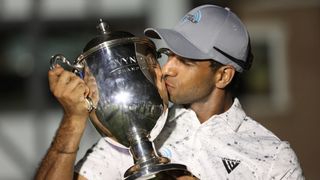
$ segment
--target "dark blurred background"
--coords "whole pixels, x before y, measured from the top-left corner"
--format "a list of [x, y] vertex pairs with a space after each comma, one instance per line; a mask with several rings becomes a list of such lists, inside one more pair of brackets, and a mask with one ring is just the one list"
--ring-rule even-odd
[[[11, 180], [18, 180], [31, 179], [41, 159], [49, 146], [61, 118], [62, 112], [56, 101], [49, 92], [47, 78], [50, 57], [57, 53], [62, 53], [71, 60], [75, 59], [81, 52], [86, 43], [97, 34], [95, 27], [100, 17], [110, 24], [112, 29], [129, 31], [142, 37], [144, 28], [151, 27], [171, 27], [189, 10], [196, 6], [204, 4], [214, 4], [230, 7], [232, 11], [236, 12], [246, 25], [249, 31], [255, 57], [252, 70], [244, 75], [239, 96], [244, 108], [249, 115], [272, 131], [283, 140], [288, 140], [298, 156], [307, 179], [319, 179], [320, 145], [318, 144], [320, 119], [317, 114], [320, 97], [320, 69], [320, 0], [254, 0], [234, 0], [230, 1], [214, 0], [114, 0], [0, 0], [0, 124], [0, 179]], [[84, 154], [86, 149], [92, 145], [100, 137], [89, 122], [83, 139], [78, 158]], [[156, 42], [159, 47], [161, 43]]]

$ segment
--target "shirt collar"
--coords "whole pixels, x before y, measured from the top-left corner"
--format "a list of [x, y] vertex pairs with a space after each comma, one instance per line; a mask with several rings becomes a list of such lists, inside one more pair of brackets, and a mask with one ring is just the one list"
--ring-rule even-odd
[[242, 108], [242, 107], [238, 99], [236, 97], [231, 107], [225, 112], [221, 114], [217, 115], [215, 115], [211, 118], [209, 120], [221, 119], [234, 131], [238, 131], [239, 128], [246, 117], [246, 115]]
[[[202, 124], [211, 124], [211, 122], [215, 121], [220, 121], [226, 123], [232, 130], [236, 132], [239, 128], [246, 116], [245, 112], [243, 110], [238, 98], [234, 98], [234, 101], [232, 105], [226, 112], [216, 115], [214, 115], [210, 118], [204, 123]], [[179, 105], [174, 105], [171, 109], [169, 113], [169, 117], [168, 121], [170, 122], [174, 120], [187, 113], [194, 113], [192, 110], [184, 108], [183, 106]]]

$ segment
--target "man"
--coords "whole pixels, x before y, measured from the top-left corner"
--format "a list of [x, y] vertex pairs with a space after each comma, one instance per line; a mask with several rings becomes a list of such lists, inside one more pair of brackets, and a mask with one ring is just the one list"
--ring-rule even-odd
[[[173, 29], [146, 29], [145, 34], [152, 38], [160, 38], [166, 43], [167, 48], [159, 50], [169, 58], [162, 68], [162, 75], [168, 91], [170, 100], [175, 104], [170, 110], [168, 119], [165, 126], [154, 142], [156, 147], [160, 154], [169, 158], [174, 162], [185, 164], [194, 176], [183, 178], [217, 179], [304, 179], [297, 157], [287, 142], [282, 141], [269, 131], [246, 115], [234, 93], [238, 78], [243, 71], [250, 68], [252, 59], [249, 36], [245, 27], [235, 14], [228, 9], [212, 5], [203, 5], [188, 12]], [[84, 98], [92, 94], [83, 81], [59, 67], [49, 72], [50, 88], [65, 110], [64, 117], [56, 136], [37, 174], [38, 179], [71, 179], [76, 153], [88, 114], [85, 104]], [[129, 168], [133, 163], [128, 150], [117, 145], [107, 138], [99, 141], [76, 166], [76, 179], [122, 179], [125, 170]]]

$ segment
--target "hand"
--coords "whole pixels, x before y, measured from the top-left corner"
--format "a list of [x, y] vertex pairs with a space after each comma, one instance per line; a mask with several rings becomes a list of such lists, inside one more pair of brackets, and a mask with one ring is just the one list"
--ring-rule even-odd
[[180, 176], [182, 177], [178, 177], [177, 180], [198, 180], [198, 178], [191, 176]]
[[88, 87], [89, 88], [89, 92], [88, 97], [90, 97], [93, 103], [94, 107], [98, 107], [97, 106], [99, 99], [99, 93], [98, 88], [95, 77], [93, 76], [88, 67], [85, 67], [85, 72], [84, 81], [85, 83]]
[[73, 73], [65, 70], [60, 66], [58, 64], [54, 69], [49, 71], [48, 74], [50, 90], [62, 106], [64, 110], [65, 116], [69, 116], [88, 117], [88, 113], [87, 108], [88, 104], [85, 100], [89, 93], [89, 89], [86, 85], [84, 81]]

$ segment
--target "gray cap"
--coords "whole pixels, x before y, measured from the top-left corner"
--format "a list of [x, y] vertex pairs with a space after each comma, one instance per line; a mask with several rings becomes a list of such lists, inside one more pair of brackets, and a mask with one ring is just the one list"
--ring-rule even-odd
[[145, 35], [152, 38], [163, 39], [169, 49], [179, 56], [199, 60], [212, 59], [226, 65], [229, 64], [235, 67], [238, 72], [241, 72], [250, 68], [252, 62], [252, 58], [249, 36], [245, 27], [241, 21], [230, 9], [212, 5], [203, 5], [193, 9], [184, 16], [173, 29], [149, 28], [145, 29]]

